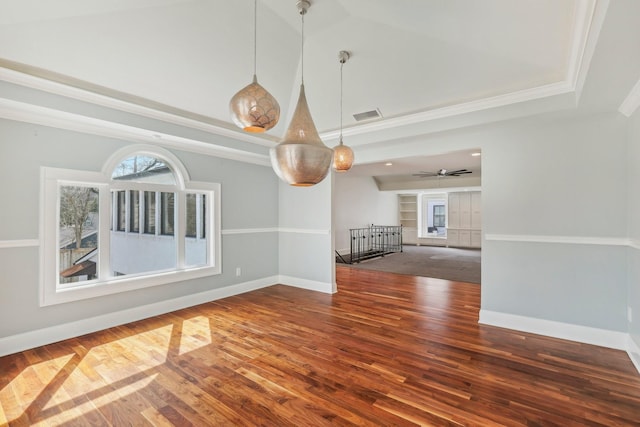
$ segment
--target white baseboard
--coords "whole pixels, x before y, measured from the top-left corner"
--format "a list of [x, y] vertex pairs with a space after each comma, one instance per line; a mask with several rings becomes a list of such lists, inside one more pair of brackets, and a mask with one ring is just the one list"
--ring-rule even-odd
[[627, 352], [632, 362], [639, 373], [640, 373], [640, 344], [634, 340], [632, 336], [629, 334], [627, 345]]
[[558, 338], [563, 339], [621, 350], [627, 350], [629, 337], [627, 333], [583, 326], [516, 315], [485, 310], [480, 310], [480, 314], [479, 323], [494, 326]]
[[264, 278], [190, 295], [120, 311], [59, 325], [6, 337], [0, 338], [0, 356], [6, 355], [90, 333], [177, 310], [267, 287], [282, 282], [278, 275]]
[[315, 281], [288, 276], [279, 275], [279, 283], [286, 285], [300, 288], [315, 291], [332, 294], [336, 292], [335, 286], [332, 283]]

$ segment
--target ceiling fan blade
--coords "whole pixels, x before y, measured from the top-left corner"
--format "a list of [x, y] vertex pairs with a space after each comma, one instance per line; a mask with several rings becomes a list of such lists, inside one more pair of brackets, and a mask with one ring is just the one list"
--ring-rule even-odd
[[452, 171], [447, 173], [448, 176], [459, 176], [463, 174], [468, 174], [473, 172], [465, 169], [460, 169], [462, 170]]

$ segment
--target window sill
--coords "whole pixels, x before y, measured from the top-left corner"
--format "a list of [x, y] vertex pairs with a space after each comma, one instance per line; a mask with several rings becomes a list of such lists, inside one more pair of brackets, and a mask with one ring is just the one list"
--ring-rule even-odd
[[175, 270], [159, 273], [152, 275], [130, 276], [122, 276], [105, 281], [92, 281], [82, 285], [59, 287], [53, 292], [43, 292], [43, 296], [40, 306], [48, 306], [115, 294], [135, 290], [185, 281], [210, 276], [217, 275], [221, 273], [220, 267], [192, 267], [181, 270]]

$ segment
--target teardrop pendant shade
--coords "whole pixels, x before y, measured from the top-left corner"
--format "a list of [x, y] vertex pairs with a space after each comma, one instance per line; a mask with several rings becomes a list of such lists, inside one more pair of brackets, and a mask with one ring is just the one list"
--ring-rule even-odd
[[278, 177], [292, 186], [311, 186], [320, 182], [327, 176], [333, 157], [333, 150], [325, 146], [320, 138], [312, 119], [307, 102], [303, 84], [301, 84], [298, 102], [289, 126], [282, 142], [270, 150], [270, 155], [272, 166]]
[[352, 149], [348, 146], [344, 145], [341, 137], [339, 145], [333, 148], [333, 167], [336, 172], [345, 172], [349, 170], [352, 166], [354, 161], [354, 153]]
[[261, 133], [273, 128], [278, 122], [280, 115], [280, 108], [276, 99], [264, 88], [258, 82], [255, 74], [252, 83], [246, 86], [234, 95], [230, 101], [229, 106], [233, 122], [246, 132]]

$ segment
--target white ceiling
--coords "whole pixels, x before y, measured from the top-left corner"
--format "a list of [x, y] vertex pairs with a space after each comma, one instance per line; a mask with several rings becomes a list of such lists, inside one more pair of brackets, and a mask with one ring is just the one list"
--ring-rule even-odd
[[[339, 125], [339, 50], [349, 50], [353, 57], [344, 65], [344, 141], [358, 152], [364, 146], [429, 132], [440, 119], [448, 118], [447, 127], [494, 120], [487, 110], [510, 107], [512, 117], [538, 113], [535, 106], [522, 107], [528, 102], [546, 98], [544, 109], [563, 108], [578, 96], [600, 28], [598, 11], [606, 10], [603, 0], [314, 0], [305, 20], [304, 71], [305, 86], [311, 112], [323, 139], [330, 146], [334, 145]], [[251, 81], [253, 62], [253, 0], [55, 0], [0, 0], [0, 58], [67, 76], [206, 117], [224, 127], [231, 127], [227, 103], [233, 94]], [[258, 0], [257, 80], [278, 99], [282, 110], [280, 123], [264, 138], [274, 141], [282, 136], [296, 102], [300, 83], [300, 19], [295, 0]], [[480, 176], [480, 161], [466, 153], [449, 153], [431, 163], [426, 159], [397, 159], [395, 168], [373, 165], [357, 165], [352, 173], [376, 175], [405, 175], [423, 170], [461, 168], [474, 169]], [[379, 108], [384, 118], [358, 124], [351, 115]]]

